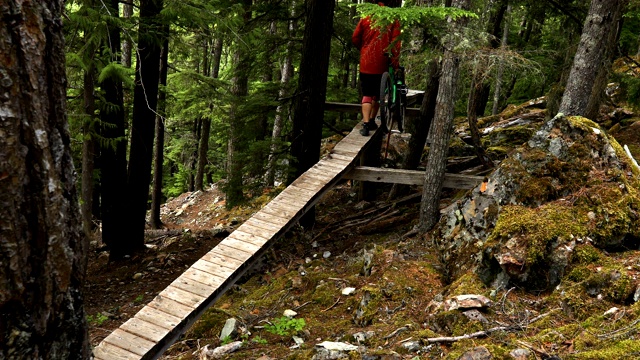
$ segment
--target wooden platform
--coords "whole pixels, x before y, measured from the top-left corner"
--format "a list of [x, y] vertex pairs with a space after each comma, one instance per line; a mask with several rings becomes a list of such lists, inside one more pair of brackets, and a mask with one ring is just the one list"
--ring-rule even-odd
[[[156, 359], [171, 345], [221, 296], [264, 254], [266, 250], [313, 206], [343, 177], [375, 182], [388, 181], [411, 184], [420, 183], [420, 174], [398, 170], [363, 168], [354, 169], [362, 152], [373, 136], [365, 137], [359, 135], [359, 126], [335, 146], [333, 150], [314, 166], [302, 175], [277, 196], [188, 269], [134, 316], [104, 339], [94, 350], [95, 359], [110, 360]], [[448, 187], [470, 188], [482, 180], [478, 177], [448, 175]]]
[[257, 259], [307, 211], [351, 169], [357, 161], [363, 149], [373, 136], [363, 137], [358, 132], [358, 126], [351, 133], [335, 146], [331, 153], [302, 175], [276, 197], [187, 270], [133, 317], [104, 339], [94, 350], [95, 359], [105, 360], [124, 359], [156, 359], [188, 329], [226, 290], [230, 288]]

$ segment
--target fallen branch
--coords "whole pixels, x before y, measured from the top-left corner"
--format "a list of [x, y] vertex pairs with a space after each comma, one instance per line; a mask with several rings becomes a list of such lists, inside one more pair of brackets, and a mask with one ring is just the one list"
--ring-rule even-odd
[[445, 337], [427, 338], [426, 341], [430, 343], [439, 343], [443, 342], [448, 343], [455, 342], [466, 339], [481, 337], [487, 336], [491, 333], [498, 331], [510, 331], [515, 330], [521, 328], [518, 326], [499, 326], [501, 327], [496, 327], [486, 330], [463, 335], [459, 336], [449, 337]]
[[337, 301], [332, 305], [328, 308], [323, 310], [321, 310], [321, 312], [325, 312], [335, 307], [340, 302], [341, 298], [339, 297]]
[[524, 325], [516, 325], [500, 326], [481, 331], [476, 332], [459, 336], [450, 337], [446, 337], [426, 338], [427, 342], [432, 343], [446, 342], [449, 343], [467, 339], [487, 336], [491, 333], [498, 331], [510, 331], [519, 330], [524, 328], [532, 323], [541, 319], [560, 309], [557, 308], [533, 318]]

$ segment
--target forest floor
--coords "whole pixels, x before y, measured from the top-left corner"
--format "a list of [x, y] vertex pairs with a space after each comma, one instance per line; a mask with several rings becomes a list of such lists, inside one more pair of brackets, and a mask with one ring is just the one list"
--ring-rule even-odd
[[[433, 337], [441, 333], [465, 333], [480, 330], [482, 326], [464, 321], [448, 312], [435, 316], [433, 312], [447, 288], [455, 287], [466, 293], [480, 294], [486, 291], [463, 278], [448, 285], [438, 257], [425, 237], [404, 237], [418, 221], [420, 189], [415, 186], [393, 201], [388, 201], [389, 185], [380, 186], [376, 201], [358, 203], [356, 191], [348, 181], [342, 181], [318, 203], [315, 228], [305, 231], [295, 227], [272, 246], [258, 265], [246, 273], [165, 355], [171, 359], [198, 359], [204, 345], [214, 348], [224, 343], [218, 337], [226, 319], [233, 317], [241, 321], [240, 333], [246, 345], [241, 352], [229, 357], [236, 359], [288, 359], [296, 348], [303, 351], [296, 359], [310, 358], [308, 345], [324, 340], [354, 342], [352, 337], [357, 331], [374, 338], [365, 341], [370, 348], [383, 353], [401, 353], [388, 359], [413, 358], [419, 353], [425, 359], [438, 358], [459, 353], [474, 340], [446, 345], [421, 346], [419, 351], [410, 349], [421, 338]], [[130, 318], [185, 270], [278, 193], [277, 189], [265, 192], [245, 206], [228, 211], [225, 206], [223, 193], [214, 185], [204, 191], [182, 194], [163, 205], [160, 215], [166, 229], [147, 231], [147, 251], [117, 263], [110, 263], [101, 243], [94, 241], [91, 246], [85, 304], [92, 347], [96, 345], [112, 331]], [[570, 354], [574, 352], [574, 338], [527, 337], [576, 322], [571, 315], [560, 313], [556, 302], [544, 294], [535, 295], [514, 289], [497, 293], [489, 325], [517, 330], [501, 331], [492, 336], [494, 343], [517, 343], [538, 358], [548, 358], [552, 354]], [[307, 321], [303, 332], [298, 332], [305, 344], [298, 344], [289, 336], [278, 336], [264, 330], [266, 324], [274, 324], [286, 309], [292, 309]], [[361, 298], [369, 292], [379, 311], [359, 319], [355, 315]], [[614, 261], [640, 273], [639, 252], [617, 254]], [[457, 199], [462, 192], [444, 189], [440, 207], [445, 207]], [[374, 255], [370, 275], [363, 276], [364, 255], [368, 252]], [[639, 121], [618, 136], [637, 136]], [[398, 138], [391, 151], [404, 152], [405, 140]], [[356, 297], [340, 293], [347, 287], [357, 288]], [[635, 139], [632, 148], [632, 153], [640, 149], [640, 139]]]

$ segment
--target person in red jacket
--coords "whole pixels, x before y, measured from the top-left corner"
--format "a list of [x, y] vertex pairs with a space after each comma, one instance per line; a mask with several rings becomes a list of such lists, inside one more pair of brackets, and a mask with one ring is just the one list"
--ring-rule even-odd
[[[370, 130], [378, 129], [375, 118], [379, 108], [378, 97], [382, 74], [388, 70], [390, 60], [395, 69], [399, 66], [400, 43], [397, 39], [400, 34], [400, 25], [397, 20], [386, 28], [372, 28], [370, 17], [360, 19], [352, 36], [352, 42], [360, 51], [360, 81], [362, 92], [362, 113], [363, 125], [360, 133], [364, 136], [368, 136]], [[376, 0], [379, 6], [388, 6], [393, 7], [397, 6], [395, 0]]]

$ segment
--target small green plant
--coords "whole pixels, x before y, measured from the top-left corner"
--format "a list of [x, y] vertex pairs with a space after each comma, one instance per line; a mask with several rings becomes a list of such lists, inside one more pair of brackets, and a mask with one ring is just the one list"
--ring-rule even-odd
[[87, 318], [88, 323], [98, 326], [102, 325], [104, 322], [108, 320], [107, 316], [101, 313], [99, 313], [92, 316], [93, 315], [88, 315]]
[[144, 295], [139, 295], [134, 299], [134, 303], [138, 304], [143, 302], [144, 297], [142, 296]]
[[232, 340], [231, 336], [228, 336], [224, 337], [221, 341], [221, 345], [226, 345], [232, 342], [233, 338]]
[[267, 343], [267, 340], [259, 336], [255, 336], [251, 341], [257, 344], [264, 345], [268, 344]]
[[264, 327], [266, 331], [270, 332], [270, 333], [282, 336], [289, 336], [298, 332], [302, 330], [306, 324], [304, 319], [300, 319], [290, 318], [283, 316], [283, 317], [275, 319], [272, 324], [269, 324]]

